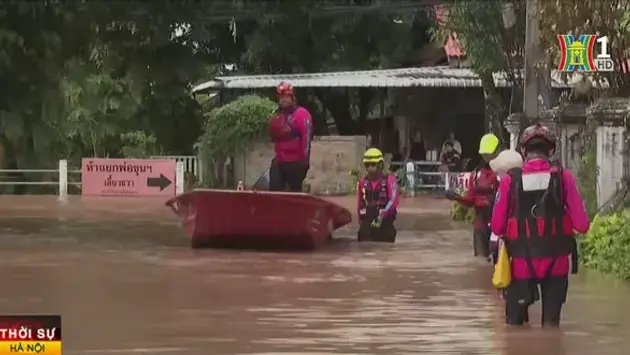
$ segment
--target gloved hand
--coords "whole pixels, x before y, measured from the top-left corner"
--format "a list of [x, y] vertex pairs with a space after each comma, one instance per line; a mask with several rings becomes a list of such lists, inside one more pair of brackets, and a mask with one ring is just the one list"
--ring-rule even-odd
[[453, 190], [446, 190], [444, 194], [444, 197], [449, 200], [457, 200], [460, 196]]
[[379, 211], [378, 215], [376, 219], [372, 221], [371, 226], [375, 228], [379, 228], [382, 224], [383, 217], [385, 212], [383, 210], [379, 210]]

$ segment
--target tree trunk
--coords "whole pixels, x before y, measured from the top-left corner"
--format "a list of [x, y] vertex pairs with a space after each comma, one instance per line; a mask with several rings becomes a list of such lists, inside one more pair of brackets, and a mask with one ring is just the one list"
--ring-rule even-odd
[[502, 100], [495, 85], [493, 77], [491, 73], [481, 74], [482, 87], [484, 95], [485, 119], [486, 124], [499, 138], [503, 142], [507, 142], [504, 136], [503, 122], [506, 111]]
[[316, 90], [316, 95], [321, 101], [326, 103], [326, 107], [333, 117], [339, 135], [351, 135], [355, 134], [355, 129], [356, 125], [353, 120], [350, 108], [350, 104], [347, 95], [337, 93], [330, 91], [327, 93], [326, 100], [324, 100], [324, 94], [322, 90], [326, 90], [327, 89]]

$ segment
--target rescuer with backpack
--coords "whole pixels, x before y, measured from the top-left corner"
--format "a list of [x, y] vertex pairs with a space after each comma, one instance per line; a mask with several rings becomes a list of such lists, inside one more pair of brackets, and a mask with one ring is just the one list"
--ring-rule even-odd
[[511, 265], [511, 280], [505, 291], [505, 304], [506, 324], [511, 325], [523, 325], [528, 319], [528, 309], [539, 297], [542, 301], [542, 326], [557, 327], [560, 322], [562, 306], [566, 300], [570, 260], [574, 261], [573, 272], [577, 272], [577, 258], [574, 232], [587, 233], [590, 222], [581, 197], [576, 186], [575, 179], [571, 172], [551, 163], [550, 158], [556, 150], [556, 136], [545, 126], [537, 124], [525, 129], [520, 136], [521, 152], [525, 160], [522, 168], [511, 169], [501, 180], [491, 219], [491, 229], [494, 234], [501, 236], [507, 249]]

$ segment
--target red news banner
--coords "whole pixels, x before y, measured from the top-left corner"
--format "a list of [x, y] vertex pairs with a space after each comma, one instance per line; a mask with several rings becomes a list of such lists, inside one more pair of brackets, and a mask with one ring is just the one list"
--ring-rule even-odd
[[62, 354], [61, 315], [6, 315], [0, 317], [0, 355], [29, 354], [52, 355], [58, 355]]

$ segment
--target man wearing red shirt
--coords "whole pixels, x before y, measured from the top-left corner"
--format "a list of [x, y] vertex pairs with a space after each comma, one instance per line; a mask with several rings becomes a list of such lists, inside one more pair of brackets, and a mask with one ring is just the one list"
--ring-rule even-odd
[[270, 178], [269, 186], [271, 191], [283, 191], [302, 192], [302, 185], [308, 171], [310, 163], [310, 154], [312, 134], [312, 123], [310, 113], [304, 108], [296, 104], [293, 88], [290, 84], [282, 82], [276, 88], [279, 108], [275, 115], [270, 119], [269, 128], [271, 139], [274, 143], [275, 157], [272, 162], [269, 174]]

